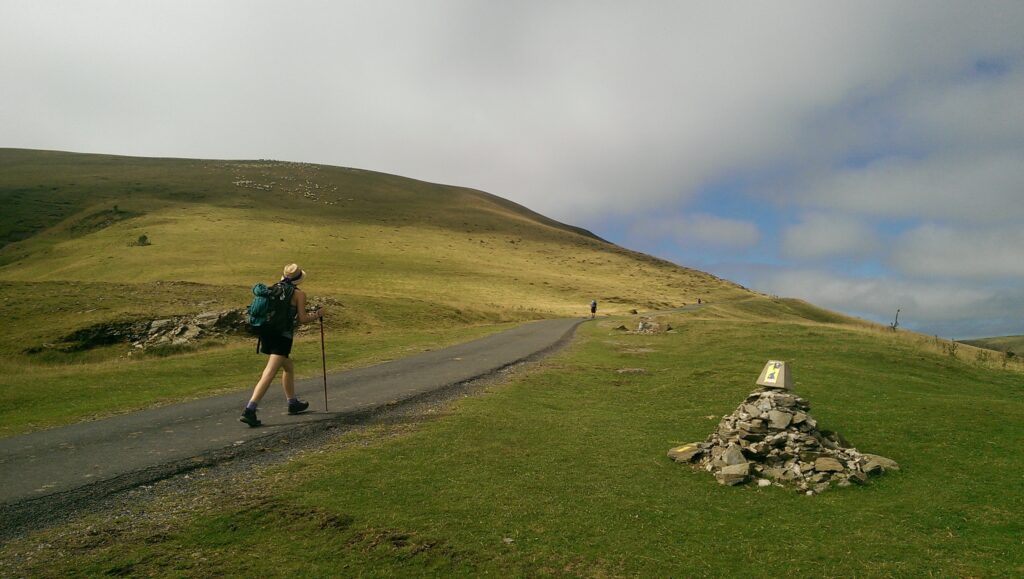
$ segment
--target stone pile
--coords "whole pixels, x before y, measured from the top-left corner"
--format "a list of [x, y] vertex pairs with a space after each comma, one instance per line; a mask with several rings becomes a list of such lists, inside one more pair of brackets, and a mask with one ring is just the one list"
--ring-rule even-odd
[[810, 414], [810, 405], [806, 400], [786, 391], [766, 387], [754, 391], [730, 414], [723, 417], [716, 430], [703, 441], [671, 449], [667, 455], [674, 460], [714, 474], [720, 484], [733, 486], [755, 480], [759, 486], [789, 486], [809, 495], [821, 493], [832, 485], [843, 486], [866, 483], [869, 476], [900, 469], [896, 462], [881, 456], [861, 452], [849, 446], [841, 435], [827, 430], [819, 430], [817, 422]]

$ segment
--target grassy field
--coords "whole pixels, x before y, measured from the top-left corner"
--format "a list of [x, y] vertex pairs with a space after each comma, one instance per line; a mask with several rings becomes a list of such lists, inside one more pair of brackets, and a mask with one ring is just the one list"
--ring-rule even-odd
[[987, 349], [1005, 353], [1010, 352], [1015, 355], [1019, 354], [1024, 355], [1024, 336], [1006, 336], [972, 340], [961, 340], [962, 343], [979, 348]]
[[[1023, 408], [1020, 359], [932, 337], [888, 330], [795, 300], [768, 298], [709, 275], [629, 251], [485, 193], [346, 168], [275, 162], [148, 159], [0, 149], [0, 303], [10, 323], [0, 338], [0, 437], [251, 386], [262, 366], [251, 341], [237, 337], [203, 343], [170, 355], [129, 355], [126, 343], [72, 353], [46, 346], [92, 324], [151, 319], [245, 306], [253, 282], [274, 280], [281, 265], [298, 261], [310, 274], [305, 290], [328, 306], [328, 360], [334, 370], [362, 365], [484, 335], [531, 319], [584, 314], [591, 298], [616, 317], [584, 325], [571, 347], [521, 376], [420, 418], [354, 430], [335, 442], [281, 466], [245, 473], [244, 481], [202, 483], [194, 495], [125, 504], [119, 517], [90, 516], [0, 545], [0, 575], [54, 576], [147, 575], [392, 576], [396, 575], [773, 576], [1019, 576], [1024, 574], [1024, 489], [1020, 484]], [[768, 358], [786, 359], [822, 428], [839, 431], [858, 449], [895, 458], [903, 468], [867, 485], [807, 497], [779, 488], [727, 488], [664, 457], [672, 446], [703, 439], [745, 396]], [[614, 329], [637, 324], [629, 310], [668, 310], [699, 299], [710, 304], [696, 311], [663, 315], [673, 333], [637, 336]], [[294, 355], [301, 373], [316, 374], [317, 338], [299, 337]], [[132, 245], [144, 234], [152, 245]]]
[[[599, 300], [602, 313], [669, 308], [702, 299], [715, 301], [749, 294], [734, 284], [609, 244], [582, 230], [556, 222], [513, 203], [482, 192], [347, 168], [267, 161], [217, 161], [137, 158], [0, 149], [0, 244], [0, 302], [10, 322], [0, 342], [0, 436], [248, 386], [260, 368], [249, 341], [213, 342], [180, 356], [128, 358], [126, 344], [67, 354], [46, 346], [92, 324], [152, 319], [246, 306], [253, 283], [275, 281], [282, 265], [298, 261], [309, 273], [306, 292], [327, 302], [328, 355], [334, 369], [354, 366], [503, 329], [507, 324], [545, 317], [584, 315], [591, 299]], [[299, 345], [298, 360], [311, 358], [312, 344]], [[145, 234], [151, 245], [132, 245]], [[300, 371], [314, 371], [314, 364], [300, 365]]]
[[[770, 321], [724, 305], [665, 318], [676, 330], [660, 335], [627, 335], [613, 329], [625, 319], [583, 325], [574, 344], [539, 368], [418, 423], [353, 432], [329, 447], [263, 473], [265, 485], [216, 491], [229, 497], [151, 525], [82, 521], [91, 531], [65, 531], [63, 542], [45, 534], [9, 544], [3, 555], [33, 549], [41, 564], [20, 570], [29, 574], [94, 576], [115, 573], [168, 576], [186, 575], [347, 576], [441, 575], [702, 576], [1018, 576], [1023, 573], [1024, 493], [1019, 474], [1024, 400], [1018, 373], [966, 363], [895, 334], [795, 317]], [[782, 488], [722, 487], [709, 475], [668, 461], [668, 448], [704, 438], [751, 391], [760, 368], [769, 357], [790, 361], [797, 393], [809, 400], [821, 427], [841, 432], [858, 449], [896, 458], [903, 470], [873, 479], [870, 484], [807, 497]], [[174, 510], [174, 504], [144, 506], [148, 514]], [[645, 368], [644, 374], [618, 374], [617, 368]]]
[[[240, 306], [249, 289], [177, 283], [157, 283], [115, 287], [107, 283], [0, 282], [0, 298], [16, 331], [6, 332], [0, 343], [0, 437], [203, 396], [250, 388], [259, 377], [265, 357], [254, 353], [255, 339], [244, 336], [208, 341], [174, 355], [152, 354], [137, 355], [127, 343], [81, 351], [64, 352], [55, 347], [38, 354], [25, 354], [26, 346], [44, 345], [76, 328], [112, 319], [153, 319], [201, 307], [213, 310]], [[415, 301], [342, 295], [331, 297], [332, 314], [327, 318], [326, 358], [331, 371], [362, 366], [472, 339], [536, 317], [536, 313], [521, 311], [498, 312], [423, 306]], [[314, 325], [311, 333], [299, 333], [293, 354], [300, 378], [320, 373], [320, 339]]]

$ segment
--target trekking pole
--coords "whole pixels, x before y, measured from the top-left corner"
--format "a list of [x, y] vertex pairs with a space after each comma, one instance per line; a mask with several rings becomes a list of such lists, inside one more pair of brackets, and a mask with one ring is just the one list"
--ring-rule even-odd
[[324, 329], [323, 318], [322, 315], [319, 319], [320, 323], [321, 337], [322, 354], [323, 370], [324, 390], [325, 412], [329, 411], [328, 410], [327, 385], [326, 365], [325, 348]]

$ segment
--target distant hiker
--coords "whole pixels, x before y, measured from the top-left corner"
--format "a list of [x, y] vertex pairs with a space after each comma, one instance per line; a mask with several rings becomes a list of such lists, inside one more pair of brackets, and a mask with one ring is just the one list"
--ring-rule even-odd
[[702, 303], [702, 299], [700, 298], [698, 298], [697, 303], [699, 305], [703, 304]]
[[[270, 356], [260, 379], [255, 386], [252, 396], [239, 420], [252, 428], [262, 424], [256, 414], [257, 406], [275, 377], [279, 369], [283, 369], [283, 388], [288, 401], [288, 414], [297, 414], [307, 410], [309, 403], [296, 398], [294, 385], [295, 381], [294, 364], [289, 358], [292, 347], [295, 322], [308, 323], [322, 318], [324, 310], [318, 309], [310, 314], [305, 311], [306, 295], [298, 286], [305, 280], [305, 272], [294, 263], [284, 267], [282, 279], [269, 289], [259, 283], [253, 292], [258, 296], [266, 295], [271, 302], [267, 316], [254, 315], [258, 298], [250, 308], [250, 323], [259, 332], [258, 347], [259, 351]], [[274, 316], [274, 301], [278, 302], [281, 315]], [[267, 293], [261, 294], [257, 292], [261, 287]]]
[[597, 304], [596, 300], [592, 300], [591, 304], [590, 305], [591, 319], [594, 319], [596, 314], [597, 308]]

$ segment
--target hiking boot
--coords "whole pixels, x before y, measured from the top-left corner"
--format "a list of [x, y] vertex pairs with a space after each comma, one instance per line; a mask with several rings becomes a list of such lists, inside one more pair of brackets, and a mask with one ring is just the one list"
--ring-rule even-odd
[[239, 419], [239, 421], [247, 424], [251, 427], [257, 427], [261, 425], [261, 421], [257, 418], [256, 411], [246, 408], [243, 413]]
[[296, 402], [288, 404], [288, 414], [298, 414], [303, 412], [309, 407], [309, 403], [301, 400], [296, 400]]

